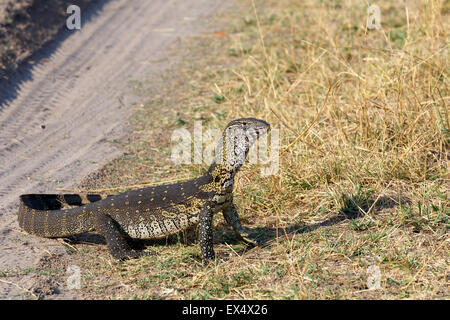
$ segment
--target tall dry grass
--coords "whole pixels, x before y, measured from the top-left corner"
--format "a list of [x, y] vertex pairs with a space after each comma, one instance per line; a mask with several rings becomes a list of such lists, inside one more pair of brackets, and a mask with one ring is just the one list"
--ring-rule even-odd
[[283, 207], [283, 212], [292, 206], [307, 214], [323, 206], [328, 193], [355, 192], [358, 187], [368, 190], [376, 196], [391, 193], [397, 202], [404, 197], [424, 205], [441, 204], [435, 191], [448, 192], [448, 165], [449, 123], [447, 103], [450, 97], [448, 87], [448, 18], [448, 7], [443, 7], [443, 1], [413, 1], [402, 4], [392, 1], [380, 3], [382, 30], [370, 30], [366, 28], [367, 4], [356, 1], [278, 1], [259, 9], [257, 5], [232, 36], [234, 52], [242, 56], [243, 64], [234, 70], [233, 75], [217, 84], [217, 94], [225, 96], [226, 102], [221, 106], [228, 111], [228, 119], [250, 115], [265, 119], [281, 131], [282, 149], [298, 137], [297, 143], [282, 155], [280, 172], [269, 180], [267, 199], [262, 206], [248, 205], [254, 209], [262, 209], [272, 204]]

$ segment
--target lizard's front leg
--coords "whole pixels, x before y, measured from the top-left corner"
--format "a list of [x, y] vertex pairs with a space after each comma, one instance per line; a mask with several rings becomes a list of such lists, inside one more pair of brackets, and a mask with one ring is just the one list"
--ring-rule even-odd
[[210, 203], [206, 203], [200, 212], [199, 215], [200, 220], [199, 225], [199, 239], [202, 256], [204, 263], [208, 262], [215, 259], [215, 255], [213, 247], [213, 232], [212, 228], [213, 212]]
[[257, 242], [249, 238], [249, 234], [245, 231], [240, 222], [237, 210], [233, 202], [230, 202], [230, 205], [223, 209], [223, 215], [228, 224], [230, 224], [238, 237], [246, 243], [250, 245], [256, 246]]

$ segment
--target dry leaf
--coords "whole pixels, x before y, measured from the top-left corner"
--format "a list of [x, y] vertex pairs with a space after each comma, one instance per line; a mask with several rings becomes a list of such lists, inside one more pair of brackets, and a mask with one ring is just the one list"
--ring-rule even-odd
[[214, 35], [218, 37], [227, 37], [228, 35], [228, 34], [224, 32], [218, 31], [219, 32], [214, 32]]

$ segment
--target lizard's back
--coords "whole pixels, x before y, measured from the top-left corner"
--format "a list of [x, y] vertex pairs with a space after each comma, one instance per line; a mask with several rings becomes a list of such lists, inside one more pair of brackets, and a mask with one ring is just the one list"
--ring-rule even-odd
[[134, 238], [154, 238], [163, 237], [185, 229], [198, 222], [197, 214], [212, 192], [201, 191], [201, 187], [211, 182], [211, 177], [207, 175], [185, 182], [138, 189], [104, 198], [99, 195], [59, 194], [29, 194], [20, 196], [19, 224], [27, 232], [45, 237], [63, 237], [88, 232], [94, 230], [93, 216], [97, 213], [105, 213], [110, 215], [119, 225], [124, 233]]

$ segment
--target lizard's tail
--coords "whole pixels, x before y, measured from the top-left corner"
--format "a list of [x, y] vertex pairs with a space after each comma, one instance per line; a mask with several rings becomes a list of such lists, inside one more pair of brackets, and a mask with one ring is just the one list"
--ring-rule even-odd
[[105, 197], [98, 195], [59, 194], [58, 194], [26, 194], [20, 196], [20, 204], [18, 216], [18, 220], [20, 227], [29, 233], [48, 238], [59, 237], [63, 237], [88, 232], [93, 229], [92, 217], [92, 209], [90, 203], [100, 200]]

